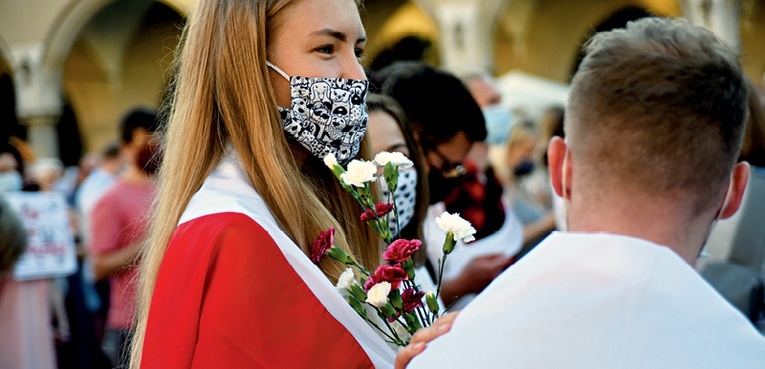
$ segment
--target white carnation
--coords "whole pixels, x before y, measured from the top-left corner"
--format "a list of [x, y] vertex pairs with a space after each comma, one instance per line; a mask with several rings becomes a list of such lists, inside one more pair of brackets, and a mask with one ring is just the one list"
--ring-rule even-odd
[[387, 163], [391, 163], [394, 166], [398, 167], [402, 169], [408, 169], [413, 166], [413, 162], [406, 157], [403, 153], [399, 152], [388, 152], [384, 151], [377, 154], [374, 159], [374, 163], [383, 168]]
[[351, 268], [347, 268], [340, 276], [337, 283], [336, 287], [342, 291], [347, 290], [350, 286], [356, 282], [354, 277], [355, 277], [353, 272]]
[[440, 216], [435, 219], [435, 220], [440, 229], [445, 232], [452, 233], [455, 241], [461, 239], [465, 242], [470, 242], [476, 239], [472, 236], [477, 232], [468, 221], [460, 217], [459, 214], [452, 214], [445, 212]]
[[367, 292], [367, 297], [366, 302], [374, 306], [379, 308], [385, 306], [388, 301], [388, 295], [391, 289], [391, 283], [383, 281], [372, 286]]
[[368, 182], [372, 182], [376, 179], [375, 175], [377, 172], [377, 168], [373, 163], [359, 160], [352, 160], [349, 165], [346, 172], [340, 175], [341, 180], [347, 185], [352, 185], [358, 187], [364, 187], [364, 184]]
[[332, 169], [339, 164], [334, 154], [330, 153], [323, 158], [324, 163], [328, 168]]

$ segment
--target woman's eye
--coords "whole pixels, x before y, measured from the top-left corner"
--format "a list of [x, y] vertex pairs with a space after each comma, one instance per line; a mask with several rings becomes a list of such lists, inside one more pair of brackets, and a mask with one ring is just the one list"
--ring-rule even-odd
[[361, 59], [364, 55], [364, 49], [360, 48], [355, 48], [357, 49], [354, 49], [356, 57], [359, 59]]
[[333, 45], [327, 45], [317, 48], [316, 51], [317, 51], [324, 54], [330, 55], [334, 53], [334, 49]]

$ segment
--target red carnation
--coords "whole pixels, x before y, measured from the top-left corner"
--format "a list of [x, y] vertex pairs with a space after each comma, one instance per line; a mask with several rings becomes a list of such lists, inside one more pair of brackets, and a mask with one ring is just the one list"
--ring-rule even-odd
[[365, 292], [367, 291], [376, 284], [382, 282], [390, 282], [392, 290], [398, 288], [403, 280], [407, 280], [408, 276], [405, 270], [400, 265], [396, 264], [397, 265], [380, 265], [369, 278], [364, 285]]
[[411, 240], [399, 239], [390, 244], [387, 249], [383, 253], [383, 258], [388, 261], [402, 263], [409, 259], [413, 253], [419, 250], [421, 246], [421, 241], [415, 239]]
[[361, 214], [360, 219], [365, 222], [370, 220], [375, 219], [375, 211], [378, 217], [382, 217], [388, 213], [393, 210], [393, 203], [376, 203], [374, 212], [372, 209], [368, 209], [363, 213]]
[[333, 246], [334, 240], [334, 236], [335, 228], [330, 228], [320, 233], [316, 240], [314, 240], [312, 244], [310, 249], [311, 253], [310, 259], [314, 264], [318, 264], [327, 251]]
[[412, 288], [410, 288], [405, 290], [401, 295], [403, 302], [403, 308], [405, 312], [410, 312], [422, 305], [422, 299], [425, 295], [425, 292], [421, 291], [417, 292]]

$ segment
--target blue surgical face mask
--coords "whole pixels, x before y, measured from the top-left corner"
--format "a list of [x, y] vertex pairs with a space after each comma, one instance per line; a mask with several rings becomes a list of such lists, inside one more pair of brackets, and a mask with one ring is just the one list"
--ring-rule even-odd
[[498, 104], [483, 107], [483, 113], [486, 124], [487, 134], [486, 142], [489, 144], [498, 145], [503, 144], [509, 134], [512, 116], [510, 110], [507, 108]]
[[21, 191], [23, 184], [23, 180], [21, 175], [16, 171], [9, 171], [7, 172], [0, 172], [0, 192], [4, 192]]
[[368, 88], [368, 81], [339, 78], [314, 78], [295, 76], [290, 76], [268, 61], [268, 66], [290, 82], [291, 108], [279, 107], [286, 135], [298, 142], [314, 156], [321, 159], [330, 154], [334, 154], [340, 164], [346, 164], [357, 155], [367, 128], [368, 116], [366, 109], [366, 96]]

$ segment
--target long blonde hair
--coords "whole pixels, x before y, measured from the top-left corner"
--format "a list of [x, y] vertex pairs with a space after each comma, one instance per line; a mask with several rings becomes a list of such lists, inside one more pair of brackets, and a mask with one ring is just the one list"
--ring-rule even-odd
[[[344, 249], [362, 263], [372, 266], [379, 262], [381, 241], [373, 231], [358, 221], [360, 210], [354, 200], [340, 186], [320, 160], [309, 156], [300, 167], [293, 154], [294, 146], [285, 138], [266, 64], [268, 38], [278, 26], [278, 14], [293, 0], [200, 0], [188, 20], [176, 57], [173, 99], [164, 133], [165, 155], [159, 178], [159, 190], [148, 240], [141, 259], [136, 328], [132, 346], [131, 368], [139, 368], [150, 304], [158, 272], [169, 241], [188, 202], [223, 155], [227, 144], [232, 144], [254, 188], [263, 198], [282, 229], [307, 253], [311, 243], [320, 232], [330, 227], [336, 227], [335, 246]], [[324, 257], [319, 267], [333, 283], [344, 269], [343, 265]], [[363, 142], [361, 155], [369, 157], [370, 144]]]

